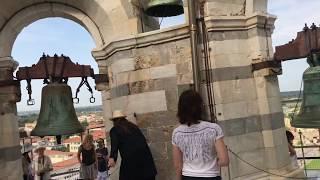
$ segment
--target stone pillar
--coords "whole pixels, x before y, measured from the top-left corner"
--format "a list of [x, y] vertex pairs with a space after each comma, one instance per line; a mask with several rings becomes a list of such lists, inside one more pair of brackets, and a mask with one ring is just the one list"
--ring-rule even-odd
[[[266, 15], [267, 5], [267, 0], [241, 0], [237, 1], [227, 0], [223, 1], [217, 0], [207, 0], [205, 7], [205, 13], [208, 18], [216, 21], [212, 24], [218, 28], [209, 32], [209, 43], [211, 50], [212, 73], [214, 81], [213, 85], [216, 99], [217, 108], [218, 122], [222, 127], [225, 134], [225, 141], [227, 145], [233, 153], [229, 153], [230, 161], [229, 169], [223, 169], [223, 177], [226, 179], [246, 180], [251, 179], [277, 179], [278, 177], [262, 172], [259, 169], [290, 177], [297, 177], [296, 172], [291, 169], [287, 143], [285, 135], [284, 119], [280, 100], [281, 100], [279, 87], [276, 73], [272, 73], [267, 69], [252, 73], [252, 64], [258, 62], [269, 60], [273, 58], [271, 35], [274, 27], [275, 16]], [[240, 29], [236, 22], [247, 24]], [[206, 23], [210, 27], [210, 20]], [[253, 167], [243, 161], [249, 162]], [[222, 18], [217, 18], [220, 16], [225, 16]]]
[[[20, 87], [12, 86], [7, 86], [3, 87], [0, 87], [0, 179], [13, 180], [22, 179], [21, 153], [21, 148], [19, 139], [18, 124], [17, 111], [16, 106], [16, 102], [20, 101]], [[16, 68], [18, 64], [10, 57], [6, 58], [0, 58], [0, 81], [13, 80], [13, 73]]]
[[[178, 93], [178, 79], [177, 68], [175, 62], [178, 58], [177, 52], [181, 54], [185, 58], [183, 48], [177, 47], [176, 42], [171, 43], [149, 46], [142, 48], [135, 48], [127, 50], [121, 50], [113, 54], [102, 61], [107, 68], [110, 75], [110, 84], [111, 110], [123, 110], [127, 115], [129, 120], [137, 124], [144, 134], [151, 150], [157, 167], [158, 173], [157, 179], [162, 180], [174, 180], [174, 171], [171, 154], [171, 135], [175, 125], [178, 123], [176, 117]], [[127, 39], [123, 45], [131, 44], [133, 39]], [[142, 37], [143, 42], [153, 35], [146, 35], [149, 37]], [[111, 178], [115, 180], [118, 179], [115, 172]], [[190, 40], [187, 39], [179, 44], [184, 44]], [[174, 37], [175, 32], [171, 32], [170, 37]], [[158, 42], [158, 38], [163, 37], [161, 34], [154, 42]], [[190, 59], [184, 59], [185, 62]], [[106, 99], [106, 105], [109, 103]]]

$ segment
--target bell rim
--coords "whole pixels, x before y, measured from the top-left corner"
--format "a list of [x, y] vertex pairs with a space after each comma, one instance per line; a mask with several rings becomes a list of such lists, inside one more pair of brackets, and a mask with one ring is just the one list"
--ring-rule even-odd
[[[49, 133], [48, 134], [49, 130], [37, 130], [35, 127], [34, 130], [31, 131], [30, 136], [51, 136], [66, 135], [70, 135], [74, 134], [83, 133], [85, 131], [84, 128], [80, 129], [78, 129], [75, 131], [71, 133], [63, 133], [65, 132], [57, 133]], [[34, 131], [35, 130], [37, 131]]]

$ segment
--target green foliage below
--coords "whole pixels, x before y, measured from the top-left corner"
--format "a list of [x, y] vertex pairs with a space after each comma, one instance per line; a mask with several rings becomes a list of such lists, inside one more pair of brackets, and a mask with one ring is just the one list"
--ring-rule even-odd
[[57, 147], [53, 147], [52, 150], [60, 151], [64, 152], [68, 152], [68, 151], [67, 147], [63, 146], [55, 146]]
[[82, 128], [86, 128], [89, 124], [86, 120], [82, 122], [81, 121], [81, 125], [84, 127]]
[[31, 115], [27, 115], [19, 116], [19, 127], [23, 127], [25, 123], [32, 123], [36, 121], [38, 117], [38, 114], [29, 114]]
[[315, 170], [319, 170], [320, 168], [320, 159], [317, 159], [313, 160], [309, 163], [306, 165], [306, 169], [312, 170], [310, 169]]

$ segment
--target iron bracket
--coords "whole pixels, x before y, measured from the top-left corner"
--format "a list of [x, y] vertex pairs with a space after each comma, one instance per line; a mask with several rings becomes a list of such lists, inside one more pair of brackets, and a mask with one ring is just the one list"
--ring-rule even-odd
[[262, 69], [271, 68], [271, 69], [273, 68], [277, 68], [282, 69], [281, 62], [281, 61], [270, 60], [268, 61], [264, 61], [252, 64], [252, 71], [257, 71]]
[[[28, 105], [33, 105], [34, 101], [31, 97], [32, 92], [31, 87], [31, 79], [44, 79], [44, 84], [48, 84], [53, 82], [66, 83], [68, 80], [68, 78], [77, 77], [82, 77], [85, 81], [83, 80], [78, 88], [77, 93], [82, 85], [85, 84], [90, 92], [91, 93], [90, 102], [93, 103], [95, 102], [95, 97], [94, 99], [92, 89], [87, 80], [88, 76], [94, 79], [96, 84], [109, 84], [109, 79], [108, 74], [94, 74], [94, 72], [90, 65], [80, 65], [77, 63], [73, 63], [69, 57], [63, 55], [59, 56], [55, 54], [53, 57], [47, 55], [43, 55], [40, 59], [37, 64], [34, 64], [30, 67], [20, 67], [16, 74], [18, 80], [10, 81], [0, 81], [0, 87], [4, 86], [15, 85], [16, 83], [20, 83], [21, 80], [27, 80], [28, 84], [27, 88], [29, 96]], [[75, 103], [80, 102], [76, 95]]]

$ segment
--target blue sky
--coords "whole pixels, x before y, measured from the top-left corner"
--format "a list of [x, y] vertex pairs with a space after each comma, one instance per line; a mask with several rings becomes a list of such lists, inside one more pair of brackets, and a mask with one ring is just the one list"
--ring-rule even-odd
[[[98, 67], [91, 55], [91, 51], [95, 46], [93, 40], [88, 32], [79, 25], [69, 20], [58, 18], [47, 18], [35, 22], [25, 28], [19, 35], [14, 44], [12, 56], [19, 62], [20, 66], [30, 66], [38, 61], [41, 55], [44, 53], [51, 55], [55, 53], [60, 54], [64, 54], [68, 56], [75, 62], [82, 64], [90, 64], [98, 74]], [[285, 44], [296, 36], [296, 32], [300, 31], [306, 23], [310, 24], [313, 22], [320, 24], [320, 17], [318, 14], [318, 9], [320, 6], [320, 0], [306, 0], [302, 2], [301, 0], [269, 0], [269, 13], [277, 15], [276, 28], [273, 34], [273, 46]], [[283, 75], [279, 76], [280, 91], [298, 90], [300, 86], [303, 71], [308, 67], [305, 60], [296, 60], [283, 63]], [[32, 81], [33, 91], [33, 96], [36, 101], [36, 106], [26, 106], [27, 95], [25, 82], [22, 83], [22, 101], [18, 103], [18, 111], [35, 110], [39, 110], [41, 89], [43, 86], [41, 81]], [[162, 19], [162, 28], [184, 23], [184, 15], [175, 17]], [[89, 100], [90, 95], [84, 86], [80, 93], [80, 104], [76, 106], [85, 106], [90, 105]], [[71, 79], [69, 83], [72, 87], [74, 93], [81, 79], [76, 79]], [[95, 91], [94, 95], [98, 101], [91, 105], [101, 105], [101, 96], [99, 92]], [[94, 82], [92, 81], [89, 83], [94, 87]]]

